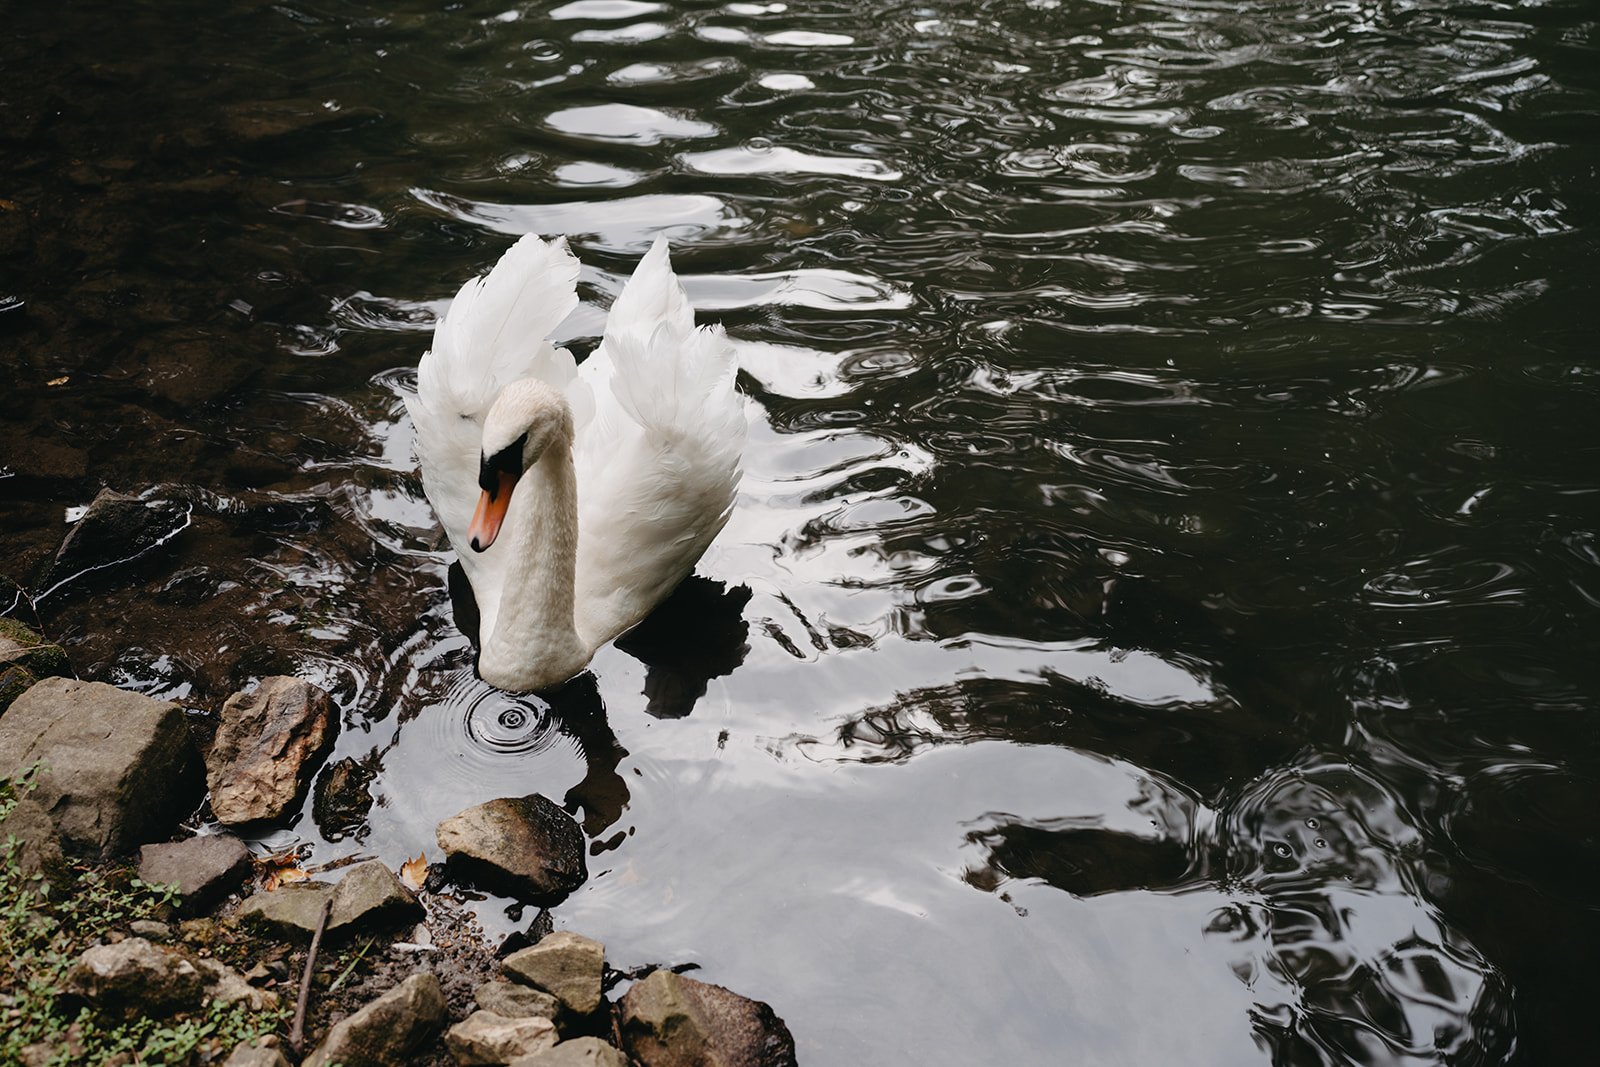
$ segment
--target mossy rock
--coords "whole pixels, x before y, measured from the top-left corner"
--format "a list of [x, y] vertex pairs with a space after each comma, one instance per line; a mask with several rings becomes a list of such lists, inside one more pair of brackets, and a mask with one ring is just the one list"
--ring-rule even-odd
[[28, 670], [20, 665], [9, 664], [0, 666], [0, 713], [4, 712], [14, 700], [33, 685], [38, 679]]
[[[70, 676], [70, 666], [61, 646], [45, 641], [39, 634], [15, 619], [0, 617], [0, 669], [11, 666], [22, 667], [36, 679], [54, 675]], [[8, 699], [0, 698], [0, 708], [9, 703]]]

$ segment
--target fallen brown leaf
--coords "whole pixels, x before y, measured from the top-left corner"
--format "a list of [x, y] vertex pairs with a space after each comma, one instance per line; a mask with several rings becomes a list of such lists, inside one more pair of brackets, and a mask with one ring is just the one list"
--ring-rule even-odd
[[422, 890], [427, 878], [427, 865], [424, 851], [416, 857], [402, 864], [400, 875], [402, 882], [413, 891], [418, 891]]

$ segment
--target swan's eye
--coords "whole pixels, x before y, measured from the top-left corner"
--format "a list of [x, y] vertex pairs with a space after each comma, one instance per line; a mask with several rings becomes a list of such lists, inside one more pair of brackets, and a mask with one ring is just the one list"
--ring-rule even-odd
[[501, 473], [508, 474], [515, 480], [522, 472], [522, 460], [527, 441], [527, 434], [525, 433], [512, 443], [492, 456], [480, 456], [480, 467], [479, 484], [481, 489], [490, 495], [491, 501], [497, 496], [501, 485]]

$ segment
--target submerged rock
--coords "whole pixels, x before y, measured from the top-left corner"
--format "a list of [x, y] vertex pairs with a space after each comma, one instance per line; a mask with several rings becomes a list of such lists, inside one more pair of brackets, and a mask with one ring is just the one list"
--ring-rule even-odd
[[179, 706], [99, 683], [51, 677], [38, 683], [16, 700], [0, 719], [0, 775], [10, 775], [37, 762], [42, 765], [32, 797], [49, 813], [65, 842], [108, 858], [146, 841], [168, 837], [177, 821], [197, 808], [201, 795], [200, 763]]
[[495, 799], [474, 807], [440, 823], [435, 834], [452, 867], [485, 888], [532, 902], [544, 903], [558, 901], [583, 883], [587, 876], [582, 832], [572, 817], [542, 795], [534, 794], [525, 797]]
[[722, 987], [690, 979], [666, 970], [657, 970], [631, 988], [621, 1001], [621, 1032], [624, 1048], [642, 1067], [795, 1067], [796, 1057], [792, 1035], [769, 1005], [740, 996]]
[[106, 488], [100, 491], [67, 534], [53, 558], [44, 567], [34, 583], [40, 597], [45, 596], [72, 580], [89, 573], [128, 563], [167, 545], [190, 524], [191, 508], [185, 503], [161, 500], [147, 501]]
[[447, 1005], [437, 976], [420, 971], [332, 1027], [324, 1040], [301, 1066], [308, 1067], [406, 1067], [416, 1061], [416, 1053], [435, 1037], [446, 1021]]
[[162, 946], [140, 937], [129, 937], [115, 944], [99, 945], [86, 950], [71, 967], [64, 986], [67, 993], [92, 1001], [99, 1008], [131, 1019], [146, 1016], [163, 1017], [177, 1012], [199, 1009], [212, 1000], [228, 1004], [242, 1002], [253, 1010], [265, 1010], [277, 1006], [276, 994], [250, 986], [241, 974], [214, 960], [194, 957], [178, 949]]
[[313, 765], [333, 743], [337, 722], [331, 697], [319, 687], [292, 677], [274, 676], [263, 679], [252, 693], [235, 693], [224, 705], [214, 745], [205, 759], [213, 813], [224, 825], [237, 825], [279, 818], [302, 796]]
[[590, 1014], [598, 1008], [603, 996], [604, 946], [599, 942], [569, 931], [559, 931], [548, 936], [535, 945], [512, 954], [503, 961], [502, 968], [509, 977], [555, 996], [567, 1010], [581, 1016]]
[[250, 851], [238, 837], [224, 833], [191, 838], [177, 842], [145, 845], [140, 849], [139, 877], [149, 884], [175, 887], [181, 896], [184, 909], [192, 913], [209, 908], [240, 882], [250, 870]]
[[554, 1020], [560, 1014], [561, 1002], [548, 992], [501, 979], [481, 984], [474, 992], [474, 999], [480, 1008], [506, 1017], [517, 1018], [538, 1016]]
[[376, 769], [356, 759], [347, 757], [328, 765], [316, 780], [313, 799], [313, 818], [324, 837], [331, 841], [337, 841], [363, 826], [374, 800], [368, 788], [376, 775]]
[[444, 1041], [459, 1065], [497, 1065], [554, 1047], [558, 1040], [555, 1025], [547, 1018], [532, 1016], [516, 1018], [502, 1016], [489, 1011], [479, 1010], [446, 1032]]
[[596, 1037], [588, 1036], [561, 1042], [551, 1049], [512, 1060], [508, 1067], [630, 1067], [627, 1058], [617, 1049]]

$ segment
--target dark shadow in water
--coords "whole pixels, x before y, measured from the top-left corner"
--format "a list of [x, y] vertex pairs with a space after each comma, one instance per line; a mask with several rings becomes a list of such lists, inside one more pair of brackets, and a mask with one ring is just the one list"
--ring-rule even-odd
[[601, 832], [619, 821], [631, 797], [626, 781], [616, 770], [628, 752], [620, 744], [607, 719], [606, 710], [593, 674], [585, 672], [559, 688], [543, 695], [549, 702], [551, 714], [560, 732], [575, 739], [584, 757], [585, 771], [583, 779], [566, 792], [562, 805], [570, 812], [582, 809], [581, 825], [591, 841], [591, 852], [599, 852], [620, 842], [601, 843], [595, 840]]
[[742, 613], [752, 594], [746, 586], [728, 587], [723, 583], [691, 575], [642, 622], [617, 640], [615, 645], [648, 666], [645, 684], [646, 712], [657, 718], [681, 718], [689, 715], [698, 699], [706, 693], [709, 680], [729, 674], [740, 665], [748, 651], [748, 626]]

